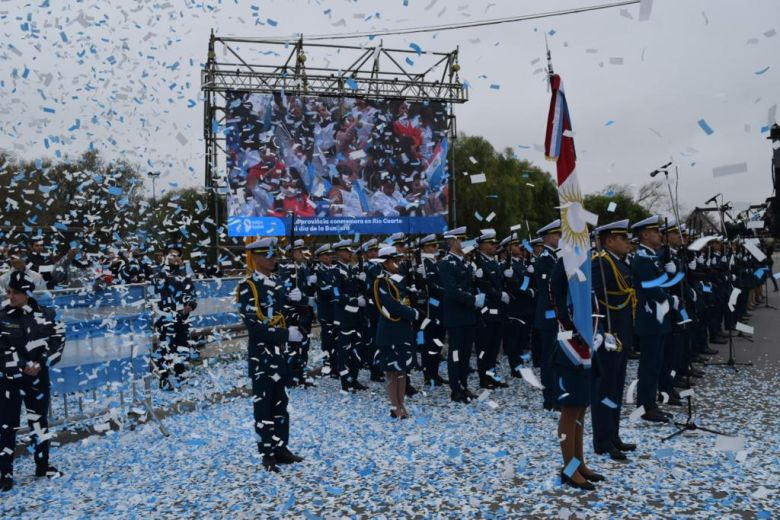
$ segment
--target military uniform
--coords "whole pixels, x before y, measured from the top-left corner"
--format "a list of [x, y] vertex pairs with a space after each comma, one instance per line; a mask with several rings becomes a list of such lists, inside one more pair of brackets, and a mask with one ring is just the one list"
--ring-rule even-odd
[[[302, 384], [310, 386], [311, 382], [306, 380], [305, 369], [308, 363], [310, 342], [309, 334], [311, 330], [314, 316], [313, 306], [316, 289], [316, 277], [306, 262], [296, 262], [292, 257], [289, 262], [280, 265], [279, 272], [281, 281], [287, 294], [287, 303], [284, 308], [283, 312], [289, 324], [297, 325], [300, 329], [303, 337], [300, 342], [290, 342], [288, 350], [288, 363], [291, 373], [291, 385], [295, 386]], [[303, 240], [295, 240], [292, 250], [301, 250], [305, 248]]]
[[[49, 367], [59, 362], [64, 346], [64, 326], [56, 320], [54, 310], [40, 305], [31, 297], [25, 307], [17, 308], [7, 305], [0, 309], [0, 477], [4, 491], [10, 490], [12, 484], [14, 451], [16, 447], [16, 432], [19, 427], [21, 404], [25, 405], [30, 428], [33, 432], [34, 448], [34, 458], [37, 476], [50, 476], [58, 471], [49, 465], [49, 443], [47, 435], [50, 394], [50, 382]], [[15, 290], [31, 294], [35, 285], [20, 272], [13, 272], [8, 286]], [[33, 364], [40, 365], [40, 371], [34, 376], [24, 374], [22, 370]]]
[[[664, 417], [658, 412], [657, 399], [658, 382], [661, 370], [665, 336], [672, 332], [669, 311], [671, 304], [667, 291], [657, 283], [660, 278], [666, 279], [661, 261], [656, 251], [640, 243], [631, 263], [631, 272], [637, 295], [637, 309], [635, 319], [635, 333], [640, 344], [639, 379], [637, 393], [637, 403], [644, 408], [646, 417], [650, 420], [663, 421]], [[658, 217], [654, 216], [636, 223], [631, 228], [635, 235], [647, 228], [659, 228]]]
[[384, 372], [403, 372], [408, 373], [414, 366], [415, 361], [414, 350], [414, 325], [418, 315], [416, 310], [411, 306], [412, 294], [406, 287], [403, 277], [391, 274], [383, 271], [373, 282], [373, 290], [375, 306], [379, 314], [376, 336], [376, 343], [379, 349], [379, 365]]
[[[602, 249], [592, 258], [592, 290], [599, 303], [600, 312], [609, 318], [602, 321], [605, 333], [611, 333], [617, 340], [615, 349], [608, 340], [602, 348], [596, 350], [593, 357], [591, 414], [594, 452], [601, 454], [609, 454], [615, 459], [624, 459], [622, 452], [626, 447], [630, 449], [635, 446], [623, 443], [620, 437], [620, 419], [625, 383], [628, 355], [633, 343], [633, 324], [636, 305], [636, 294], [632, 285], [631, 269], [623, 258], [606, 249]], [[600, 241], [610, 234], [627, 235], [629, 221], [625, 219], [596, 228], [595, 233]]]
[[[288, 398], [285, 386], [290, 377], [285, 345], [288, 340], [299, 341], [302, 337], [296, 326], [288, 327], [281, 310], [286, 303], [284, 288], [274, 274], [268, 275], [256, 270], [237, 286], [237, 297], [239, 312], [248, 330], [248, 366], [253, 395], [253, 407], [257, 445], [263, 457], [263, 465], [270, 471], [274, 471], [277, 463], [295, 462], [301, 459], [289, 453], [289, 415], [287, 410]], [[276, 243], [275, 239], [265, 237], [247, 246], [247, 250], [254, 254], [262, 254], [273, 256]]]
[[535, 310], [535, 292], [532, 274], [528, 273], [523, 259], [512, 255], [511, 247], [520, 243], [517, 233], [513, 233], [510, 237], [506, 237], [502, 243], [505, 248], [508, 259], [502, 262], [505, 288], [510, 297], [510, 301], [505, 304], [503, 314], [504, 318], [503, 331], [503, 348], [510, 367], [512, 376], [517, 377], [521, 376], [518, 370], [524, 363], [522, 357], [524, 351], [528, 349]]
[[[539, 335], [541, 346], [540, 358], [541, 368], [541, 382], [544, 387], [543, 394], [543, 407], [547, 410], [552, 410], [558, 407], [555, 394], [555, 378], [553, 362], [553, 352], [556, 346], [558, 329], [555, 312], [550, 296], [550, 281], [557, 258], [557, 251], [546, 244], [534, 264], [534, 273], [537, 296], [537, 302], [534, 323], [535, 329]], [[556, 220], [537, 231], [538, 235], [543, 236], [547, 234], [560, 232], [560, 220]]]
[[[471, 399], [467, 384], [470, 358], [474, 343], [477, 321], [477, 308], [484, 306], [484, 296], [478, 297], [475, 293], [472, 269], [468, 265], [463, 256], [451, 252], [440, 261], [439, 273], [444, 291], [443, 302], [443, 324], [447, 331], [449, 349], [448, 354], [448, 377], [453, 400], [467, 402]], [[458, 228], [444, 234], [444, 239], [459, 240], [465, 238], [466, 228]]]
[[[152, 355], [153, 362], [159, 374], [160, 380], [160, 387], [164, 389], [173, 389], [173, 384], [170, 380], [170, 375], [179, 376], [184, 372], [192, 354], [189, 335], [189, 315], [197, 306], [197, 295], [195, 287], [191, 278], [183, 265], [175, 266], [166, 265], [158, 273], [154, 281], [155, 291], [159, 298], [158, 307], [161, 315], [155, 323], [158, 334], [158, 348]], [[190, 307], [190, 312], [184, 311], [186, 306]]]
[[[371, 261], [365, 261], [361, 271], [365, 277], [363, 285], [364, 296], [368, 304], [360, 311], [362, 344], [360, 355], [363, 362], [368, 365], [371, 376], [371, 381], [383, 382], [382, 372], [379, 365], [378, 350], [376, 342], [377, 325], [379, 318], [379, 312], [374, 302], [373, 289], [373, 282], [383, 272], [380, 265]], [[373, 255], [373, 251], [377, 251], [379, 246], [377, 239], [371, 239], [362, 245], [363, 256]]]
[[[336, 298], [334, 289], [336, 280], [335, 266], [319, 262], [315, 268], [317, 316], [321, 328], [320, 333], [322, 351], [325, 355], [324, 362], [323, 374], [330, 374], [332, 378], [337, 378], [336, 333], [334, 322], [334, 302]], [[314, 253], [319, 259], [323, 255], [330, 255], [334, 252], [330, 243], [321, 245]]]
[[[335, 264], [333, 288], [334, 292], [334, 323], [337, 333], [337, 365], [342, 388], [345, 391], [366, 389], [358, 380], [358, 375], [361, 364], [360, 349], [362, 335], [360, 327], [359, 311], [366, 306], [367, 301], [363, 295], [363, 282], [358, 275], [356, 266], [339, 261]], [[334, 250], [338, 251], [346, 249], [351, 251], [352, 240], [347, 239], [334, 244]]]
[[[481, 250], [475, 253], [475, 263], [477, 267], [475, 274], [475, 281], [477, 290], [485, 294], [485, 305], [480, 311], [476, 336], [477, 364], [481, 388], [494, 388], [507, 385], [497, 375], [496, 368], [498, 353], [502, 337], [502, 312], [505, 304], [509, 302], [509, 295], [503, 289], [503, 271], [495, 256], [486, 254]], [[476, 241], [481, 245], [490, 242], [495, 244], [496, 240], [495, 230], [487, 230]]]
[[[422, 266], [421, 273], [423, 279], [426, 295], [425, 315], [429, 320], [423, 330], [422, 368], [425, 384], [437, 386], [443, 384], [444, 380], [439, 375], [439, 366], [441, 359], [441, 352], [445, 336], [445, 330], [443, 324], [443, 309], [444, 291], [439, 270], [439, 264], [435, 254], [421, 253]], [[430, 244], [437, 244], [436, 235], [432, 234], [422, 238], [420, 242], [420, 248]]]

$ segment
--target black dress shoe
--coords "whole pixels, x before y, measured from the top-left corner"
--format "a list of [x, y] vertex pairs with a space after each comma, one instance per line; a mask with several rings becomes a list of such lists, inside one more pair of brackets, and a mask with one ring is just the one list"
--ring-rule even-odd
[[49, 465], [47, 466], [36, 466], [35, 476], [41, 478], [39, 477], [44, 477], [51, 478], [64, 476], [64, 473], [60, 471], [54, 466]]
[[373, 382], [384, 382], [386, 381], [384, 377], [380, 375], [372, 375], [369, 379]]
[[494, 389], [498, 387], [497, 382], [496, 382], [491, 379], [481, 379], [479, 385], [480, 388], [487, 389]]
[[405, 391], [405, 395], [409, 397], [412, 397], [418, 394], [419, 392], [411, 383], [407, 383]]
[[435, 379], [437, 386], [442, 386], [447, 385], [449, 384], [449, 380], [446, 379], [439, 376], [438, 375]]
[[637, 445], [633, 443], [625, 443], [621, 441], [620, 441], [613, 443], [617, 449], [623, 452], [630, 451], [635, 451], [637, 447]]
[[467, 397], [470, 400], [474, 400], [478, 399], [478, 396], [469, 390], [467, 388], [464, 392]]
[[675, 380], [673, 384], [674, 387], [682, 389], [690, 389], [691, 387], [686, 381], [680, 380]]
[[364, 385], [357, 381], [356, 381], [352, 383], [351, 387], [356, 391], [363, 391], [368, 389], [368, 387]]
[[[595, 472], [589, 474], [581, 473], [581, 474], [585, 479], [591, 482], [599, 482], [604, 481], [607, 479], [602, 475]], [[625, 455], [623, 455], [624, 460], [625, 459]]]
[[271, 472], [278, 473], [282, 470], [278, 469], [276, 457], [272, 455], [264, 455], [262, 459], [262, 464], [266, 471]]
[[[451, 400], [454, 402], [459, 402], [468, 404], [471, 400], [462, 392], [453, 392], [451, 395]], [[393, 412], [391, 412], [392, 416]]]
[[719, 354], [719, 351], [708, 347], [706, 347], [700, 351], [701, 354], [708, 355], [715, 355]]
[[0, 491], [4, 492], [8, 492], [9, 491], [13, 488], [13, 483], [14, 485], [13, 479], [10, 477], [2, 477], [0, 480]]
[[522, 378], [522, 374], [518, 371], [513, 369], [511, 372], [511, 377], [516, 378]]
[[582, 483], [578, 483], [573, 480], [569, 477], [561, 470], [560, 474], [561, 482], [562, 484], [567, 485], [576, 489], [587, 490], [594, 490], [595, 486], [590, 482], [586, 480]]
[[673, 406], [682, 406], [683, 404], [681, 400], [677, 397], [673, 396], [670, 396], [669, 399], [666, 404]]
[[641, 419], [652, 422], [661, 422], [665, 423], [670, 421], [669, 417], [665, 414], [656, 409], [647, 412], [641, 416]]
[[305, 459], [304, 458], [296, 455], [291, 452], [287, 447], [283, 447], [275, 456], [276, 462], [279, 464], [291, 464], [301, 462]]
[[628, 353], [628, 359], [631, 360], [639, 360], [641, 356], [638, 352], [635, 352], [633, 351]]
[[709, 341], [709, 343], [714, 344], [724, 344], [728, 343], [728, 340], [723, 338], [711, 338]]
[[[628, 460], [624, 453], [617, 448], [614, 447], [608, 450], [596, 450], [595, 453], [601, 455], [608, 455], [613, 460]], [[589, 478], [583, 474], [583, 475], [587, 480]]]

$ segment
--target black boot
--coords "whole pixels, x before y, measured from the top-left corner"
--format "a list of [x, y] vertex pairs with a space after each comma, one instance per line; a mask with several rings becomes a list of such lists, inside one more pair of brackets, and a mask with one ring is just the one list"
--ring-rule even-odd
[[276, 462], [279, 464], [289, 464], [301, 462], [304, 460], [303, 457], [298, 456], [292, 453], [287, 447], [283, 447], [275, 456]]
[[55, 467], [50, 465], [43, 465], [39, 466], [36, 466], [35, 476], [41, 478], [39, 477], [44, 477], [51, 478], [64, 476], [64, 473], [60, 471]]
[[276, 473], [281, 472], [277, 465], [278, 463], [275, 456], [271, 455], [264, 455], [262, 459], [262, 464], [266, 471]]
[[0, 479], [0, 491], [5, 492], [10, 491], [13, 487], [14, 481], [13, 483], [13, 478], [9, 476], [5, 476], [1, 478]]

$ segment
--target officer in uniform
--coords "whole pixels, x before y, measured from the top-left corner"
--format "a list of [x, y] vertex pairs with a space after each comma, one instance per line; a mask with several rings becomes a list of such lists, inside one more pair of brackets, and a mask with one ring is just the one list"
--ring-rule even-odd
[[633, 323], [636, 304], [636, 295], [632, 286], [631, 269], [624, 259], [631, 248], [628, 236], [628, 218], [597, 227], [594, 231], [599, 245], [592, 263], [592, 290], [599, 303], [600, 313], [607, 316], [603, 322], [606, 341], [593, 355], [591, 406], [594, 451], [598, 454], [607, 454], [614, 460], [626, 460], [625, 452], [637, 449], [635, 444], [622, 442], [619, 433], [619, 426], [629, 350], [633, 341]]
[[444, 233], [443, 238], [447, 241], [449, 252], [440, 263], [439, 273], [444, 291], [443, 302], [444, 327], [446, 328], [449, 342], [448, 359], [448, 375], [451, 392], [451, 399], [456, 402], [468, 403], [477, 396], [469, 391], [467, 386], [470, 358], [474, 343], [477, 321], [477, 311], [485, 305], [485, 294], [477, 294], [474, 285], [474, 273], [465, 260], [461, 241], [466, 238], [466, 227], [461, 227]]
[[303, 336], [295, 325], [288, 327], [281, 311], [286, 302], [284, 288], [273, 273], [276, 263], [276, 238], [261, 238], [245, 247], [251, 254], [254, 271], [236, 287], [239, 312], [248, 330], [248, 363], [253, 395], [253, 406], [256, 437], [264, 468], [270, 472], [279, 472], [278, 465], [299, 462], [303, 459], [289, 451], [289, 415], [287, 410], [288, 398], [285, 386], [290, 375], [285, 348], [287, 342], [302, 342]]
[[279, 274], [283, 285], [288, 294], [284, 314], [289, 317], [289, 324], [298, 326], [303, 338], [300, 342], [289, 342], [289, 357], [288, 362], [291, 372], [290, 385], [295, 386], [302, 385], [306, 387], [314, 386], [313, 380], [305, 376], [305, 369], [308, 362], [310, 341], [309, 334], [311, 330], [314, 314], [313, 309], [316, 286], [316, 276], [311, 271], [306, 261], [305, 252], [306, 248], [303, 239], [297, 239], [290, 249], [290, 261], [279, 266]]
[[336, 275], [333, 263], [333, 249], [330, 243], [325, 243], [315, 250], [315, 255], [318, 261], [315, 269], [317, 314], [321, 329], [321, 348], [325, 356], [322, 374], [325, 375], [329, 374], [332, 378], [338, 378], [336, 348], [336, 332], [334, 322], [335, 281]]
[[405, 380], [415, 361], [414, 350], [414, 336], [415, 324], [419, 316], [418, 311], [411, 306], [412, 294], [405, 286], [404, 279], [398, 274], [397, 261], [399, 257], [396, 247], [387, 246], [378, 251], [378, 259], [382, 261], [383, 271], [373, 282], [372, 290], [376, 307], [380, 314], [378, 323], [376, 340], [379, 347], [380, 366], [385, 371], [388, 383], [388, 394], [392, 406], [390, 414], [393, 418], [404, 419], [408, 417], [408, 412], [405, 407], [404, 400], [406, 385]]
[[[682, 406], [678, 391], [674, 388], [674, 377], [680, 374], [684, 363], [687, 367], [687, 352], [690, 343], [689, 326], [691, 309], [688, 309], [687, 283], [684, 278], [667, 289], [672, 303], [670, 311], [671, 333], [665, 336], [661, 370], [659, 378], [659, 390], [668, 396], [668, 404], [676, 406]], [[683, 274], [684, 265], [680, 249], [682, 242], [680, 228], [672, 218], [659, 228], [667, 241], [658, 252], [669, 279], [673, 279]]]
[[176, 378], [180, 377], [184, 372], [192, 354], [189, 335], [189, 316], [197, 306], [197, 293], [191, 277], [187, 274], [182, 256], [182, 247], [178, 244], [170, 244], [167, 248], [166, 262], [155, 278], [155, 291], [159, 297], [158, 306], [161, 315], [156, 322], [159, 346], [152, 357], [160, 378], [159, 387], [164, 390], [173, 390], [176, 383], [170, 380], [171, 374]]
[[550, 294], [550, 283], [552, 272], [556, 262], [558, 244], [561, 237], [561, 224], [559, 218], [538, 230], [537, 235], [542, 239], [543, 247], [535, 262], [534, 267], [535, 284], [538, 295], [534, 322], [535, 328], [539, 336], [541, 345], [540, 359], [541, 365], [541, 382], [544, 387], [543, 394], [543, 407], [547, 410], [554, 410], [558, 408], [555, 396], [555, 379], [552, 361], [553, 350], [556, 345], [558, 328], [555, 313], [551, 303]]
[[355, 391], [368, 389], [358, 381], [358, 377], [361, 361], [359, 351], [361, 343], [361, 336], [359, 311], [366, 306], [367, 302], [362, 289], [365, 281], [360, 279], [358, 271], [352, 262], [353, 258], [352, 242], [349, 238], [333, 244], [338, 260], [334, 270], [334, 324], [337, 331], [337, 365], [343, 391]]
[[635, 223], [631, 227], [632, 232], [639, 240], [639, 245], [631, 263], [631, 274], [637, 297], [637, 309], [635, 319], [635, 333], [640, 346], [640, 356], [638, 376], [637, 403], [645, 409], [641, 419], [654, 422], [669, 422], [669, 415], [662, 412], [657, 405], [657, 391], [662, 362], [664, 339], [671, 331], [670, 315], [671, 301], [665, 288], [660, 287], [660, 283], [666, 279], [659, 253], [662, 245], [659, 217], [655, 215]]
[[478, 323], [476, 340], [477, 354], [477, 362], [480, 384], [480, 388], [494, 389], [508, 386], [506, 382], [501, 381], [496, 372], [496, 364], [502, 336], [502, 316], [501, 312], [502, 306], [508, 304], [510, 300], [509, 294], [503, 290], [503, 272], [495, 255], [497, 243], [495, 230], [486, 230], [477, 239], [479, 250], [475, 255], [475, 263], [477, 267], [475, 274], [475, 281], [478, 290], [485, 294], [485, 306], [482, 310]]
[[39, 305], [31, 295], [35, 288], [34, 283], [21, 271], [14, 271], [10, 277], [6, 291], [7, 303], [0, 311], [0, 491], [10, 491], [13, 486], [13, 462], [17, 429], [19, 425], [22, 401], [26, 408], [29, 425], [35, 443], [34, 460], [36, 467], [35, 477], [54, 477], [63, 474], [49, 464], [49, 449], [48, 416], [50, 397], [50, 382], [49, 367], [59, 362], [64, 346], [64, 326], [56, 321], [54, 309]]
[[428, 319], [427, 323], [423, 330], [422, 369], [426, 386], [441, 386], [450, 383], [439, 375], [439, 367], [445, 332], [443, 324], [443, 309], [444, 289], [441, 281], [438, 258], [439, 254], [438, 241], [435, 234], [429, 234], [420, 239], [421, 257], [421, 263], [417, 270], [422, 277], [426, 298], [425, 315]]
[[362, 339], [361, 359], [368, 364], [370, 372], [370, 380], [376, 382], [384, 382], [385, 378], [379, 365], [378, 352], [376, 344], [376, 335], [379, 312], [375, 304], [373, 294], [373, 282], [381, 274], [382, 270], [380, 263], [375, 262], [379, 251], [379, 242], [375, 238], [367, 241], [361, 245], [363, 262], [362, 271], [365, 277], [364, 290], [364, 296], [367, 301], [367, 306], [361, 311]]
[[[534, 290], [533, 303], [533, 312], [531, 318], [531, 354], [534, 367], [541, 367], [541, 335], [538, 329], [535, 328], [535, 309], [538, 304], [539, 294], [537, 290]], [[536, 288], [535, 277], [535, 268], [536, 262], [543, 249], [542, 239], [538, 237], [528, 240], [531, 250], [526, 261], [526, 270], [531, 280], [532, 285]]]
[[520, 377], [519, 369], [523, 364], [522, 354], [528, 348], [535, 309], [535, 291], [531, 276], [528, 272], [522, 256], [522, 246], [517, 233], [513, 233], [502, 241], [500, 245], [505, 249], [506, 255], [503, 266], [504, 286], [510, 297], [509, 303], [505, 304], [504, 312], [503, 337], [503, 346], [511, 371], [512, 377]]

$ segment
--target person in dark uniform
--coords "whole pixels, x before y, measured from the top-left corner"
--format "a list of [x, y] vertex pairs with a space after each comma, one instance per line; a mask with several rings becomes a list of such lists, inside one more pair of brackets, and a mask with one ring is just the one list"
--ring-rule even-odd
[[640, 344], [640, 356], [638, 376], [637, 403], [645, 409], [641, 419], [654, 422], [669, 422], [669, 416], [661, 411], [657, 404], [657, 391], [662, 362], [664, 339], [671, 331], [669, 312], [672, 304], [666, 290], [659, 285], [668, 280], [658, 253], [662, 245], [662, 236], [659, 230], [659, 216], [655, 215], [635, 223], [631, 227], [633, 234], [639, 238], [639, 245], [631, 263], [631, 273], [637, 296], [637, 309], [635, 319], [635, 333]]
[[361, 363], [359, 351], [361, 343], [361, 337], [359, 311], [366, 306], [367, 301], [361, 290], [363, 282], [358, 276], [357, 268], [352, 263], [353, 255], [351, 239], [345, 239], [333, 245], [338, 258], [334, 271], [334, 324], [337, 331], [337, 364], [342, 390], [351, 392], [364, 390], [368, 389], [357, 380]]
[[316, 289], [316, 277], [311, 271], [306, 261], [305, 253], [306, 247], [303, 239], [299, 239], [294, 242], [290, 251], [290, 261], [279, 266], [279, 273], [281, 281], [287, 293], [286, 298], [287, 302], [284, 311], [289, 323], [297, 325], [303, 337], [300, 342], [289, 342], [289, 357], [288, 362], [291, 372], [290, 385], [308, 387], [314, 386], [313, 380], [304, 373], [308, 362], [310, 341], [309, 334], [311, 330], [314, 314], [313, 309], [314, 299], [313, 295]]
[[325, 355], [322, 374], [338, 379], [336, 349], [336, 332], [334, 322], [334, 307], [335, 295], [334, 291], [335, 277], [335, 268], [333, 264], [333, 250], [330, 243], [325, 243], [315, 250], [315, 256], [319, 262], [315, 267], [317, 315], [320, 326], [321, 349]]
[[496, 233], [492, 230], [485, 230], [477, 239], [479, 249], [475, 254], [475, 263], [477, 267], [475, 274], [476, 289], [485, 294], [485, 306], [481, 311], [478, 321], [476, 340], [477, 362], [480, 384], [480, 388], [494, 389], [509, 386], [498, 376], [496, 368], [498, 353], [502, 337], [502, 309], [510, 300], [509, 294], [503, 290], [504, 282], [503, 272], [495, 255], [497, 246]]
[[[552, 356], [555, 373], [555, 382], [554, 395], [560, 410], [558, 433], [563, 459], [563, 468], [560, 473], [562, 483], [578, 489], [591, 490], [596, 489], [591, 482], [604, 481], [605, 477], [592, 470], [585, 462], [583, 437], [586, 410], [590, 403], [590, 397], [592, 352], [589, 344], [576, 328], [569, 303], [569, 284], [562, 260], [558, 258], [551, 274], [549, 298], [556, 315], [556, 324], [559, 332], [567, 331], [571, 333], [571, 338], [562, 338], [555, 334]], [[593, 349], [598, 350], [603, 340], [603, 335], [596, 333], [592, 339]], [[596, 304], [594, 311], [599, 310]]]
[[406, 384], [405, 380], [415, 361], [414, 350], [414, 325], [418, 317], [418, 311], [411, 306], [412, 295], [405, 285], [405, 281], [398, 271], [399, 255], [395, 246], [387, 246], [379, 250], [378, 259], [382, 263], [383, 271], [373, 282], [374, 302], [379, 314], [376, 336], [376, 342], [379, 349], [380, 367], [385, 371], [389, 398], [391, 402], [391, 417], [404, 419], [409, 416], [404, 404]]
[[[535, 316], [536, 308], [540, 295], [536, 289], [533, 299], [533, 311], [530, 322], [531, 326], [531, 354], [532, 362], [534, 367], [541, 367], [541, 345], [542, 343], [540, 330], [535, 327]], [[529, 246], [531, 247], [531, 251], [526, 263], [526, 270], [531, 280], [532, 285], [536, 288], [535, 271], [535, 266], [538, 258], [544, 248], [542, 240], [539, 236], [529, 241]]]
[[598, 454], [607, 454], [614, 460], [626, 460], [625, 452], [637, 449], [635, 444], [622, 442], [619, 434], [620, 418], [629, 350], [633, 341], [633, 323], [636, 305], [636, 295], [632, 286], [631, 269], [624, 259], [631, 248], [628, 238], [628, 218], [598, 227], [594, 231], [600, 246], [592, 261], [592, 290], [599, 303], [602, 314], [606, 315], [603, 347], [595, 351], [593, 356], [591, 413], [594, 451]]
[[367, 305], [361, 311], [362, 337], [362, 344], [361, 359], [368, 364], [370, 372], [370, 380], [376, 382], [384, 382], [385, 380], [379, 365], [378, 349], [376, 343], [376, 333], [379, 317], [379, 313], [373, 299], [373, 282], [382, 272], [381, 264], [372, 261], [377, 258], [380, 243], [374, 238], [364, 243], [361, 248], [364, 259], [362, 270], [365, 277], [363, 287]]
[[[155, 323], [158, 334], [158, 347], [151, 358], [160, 378], [160, 389], [173, 390], [179, 383], [178, 379], [184, 372], [192, 354], [189, 333], [189, 316], [197, 306], [197, 296], [195, 287], [184, 266], [181, 246], [177, 244], [169, 244], [165, 266], [159, 272], [155, 280], [155, 291], [159, 297], [158, 306], [161, 315]], [[175, 381], [171, 380], [172, 373]]]
[[54, 309], [39, 305], [32, 295], [35, 283], [26, 277], [23, 271], [14, 271], [10, 277], [6, 291], [8, 302], [0, 311], [0, 491], [10, 491], [13, 486], [13, 462], [16, 443], [16, 432], [19, 427], [21, 404], [25, 405], [30, 428], [35, 443], [34, 460], [36, 467], [35, 477], [49, 477], [62, 476], [61, 472], [49, 464], [49, 448], [48, 417], [50, 398], [50, 382], [49, 367], [59, 362], [64, 346], [64, 326], [56, 320]]
[[476, 294], [472, 270], [465, 261], [461, 241], [466, 237], [466, 227], [461, 227], [444, 233], [444, 238], [449, 246], [449, 252], [440, 263], [439, 270], [442, 286], [444, 290], [443, 305], [444, 326], [447, 330], [449, 348], [448, 353], [448, 375], [451, 392], [451, 399], [456, 402], [468, 403], [477, 396], [469, 391], [467, 383], [469, 370], [470, 358], [474, 343], [477, 320], [477, 311], [485, 305], [485, 294]]
[[535, 309], [535, 289], [522, 257], [522, 247], [517, 233], [513, 233], [500, 242], [506, 251], [506, 258], [503, 263], [504, 286], [510, 297], [509, 303], [505, 304], [503, 331], [503, 347], [511, 372], [512, 377], [521, 377], [519, 369], [524, 363], [522, 357], [523, 353], [528, 347], [530, 340], [532, 322]]
[[559, 218], [538, 230], [537, 235], [542, 238], [543, 248], [534, 265], [535, 284], [538, 296], [534, 324], [539, 335], [541, 346], [541, 382], [544, 388], [543, 393], [543, 406], [545, 410], [555, 410], [558, 406], [555, 397], [555, 378], [552, 360], [553, 349], [556, 345], [557, 329], [556, 316], [549, 297], [550, 291], [549, 287], [551, 274], [556, 262], [558, 244], [561, 237], [561, 224]]
[[420, 239], [421, 257], [421, 263], [418, 269], [419, 273], [423, 280], [427, 298], [426, 299], [425, 314], [428, 320], [423, 328], [423, 337], [422, 364], [425, 386], [442, 386], [450, 383], [439, 375], [439, 367], [441, 359], [441, 353], [444, 342], [445, 330], [443, 324], [443, 309], [444, 289], [441, 281], [438, 258], [439, 252], [436, 234], [429, 234]]
[[285, 303], [284, 289], [273, 273], [276, 263], [276, 238], [261, 238], [245, 247], [251, 253], [252, 273], [237, 286], [237, 298], [239, 312], [248, 330], [248, 367], [252, 386], [255, 432], [264, 468], [270, 472], [280, 472], [278, 465], [299, 462], [303, 459], [289, 451], [289, 415], [287, 410], [288, 400], [286, 382], [290, 376], [285, 349], [285, 342], [300, 342], [304, 338], [296, 326], [287, 326], [281, 310]]

